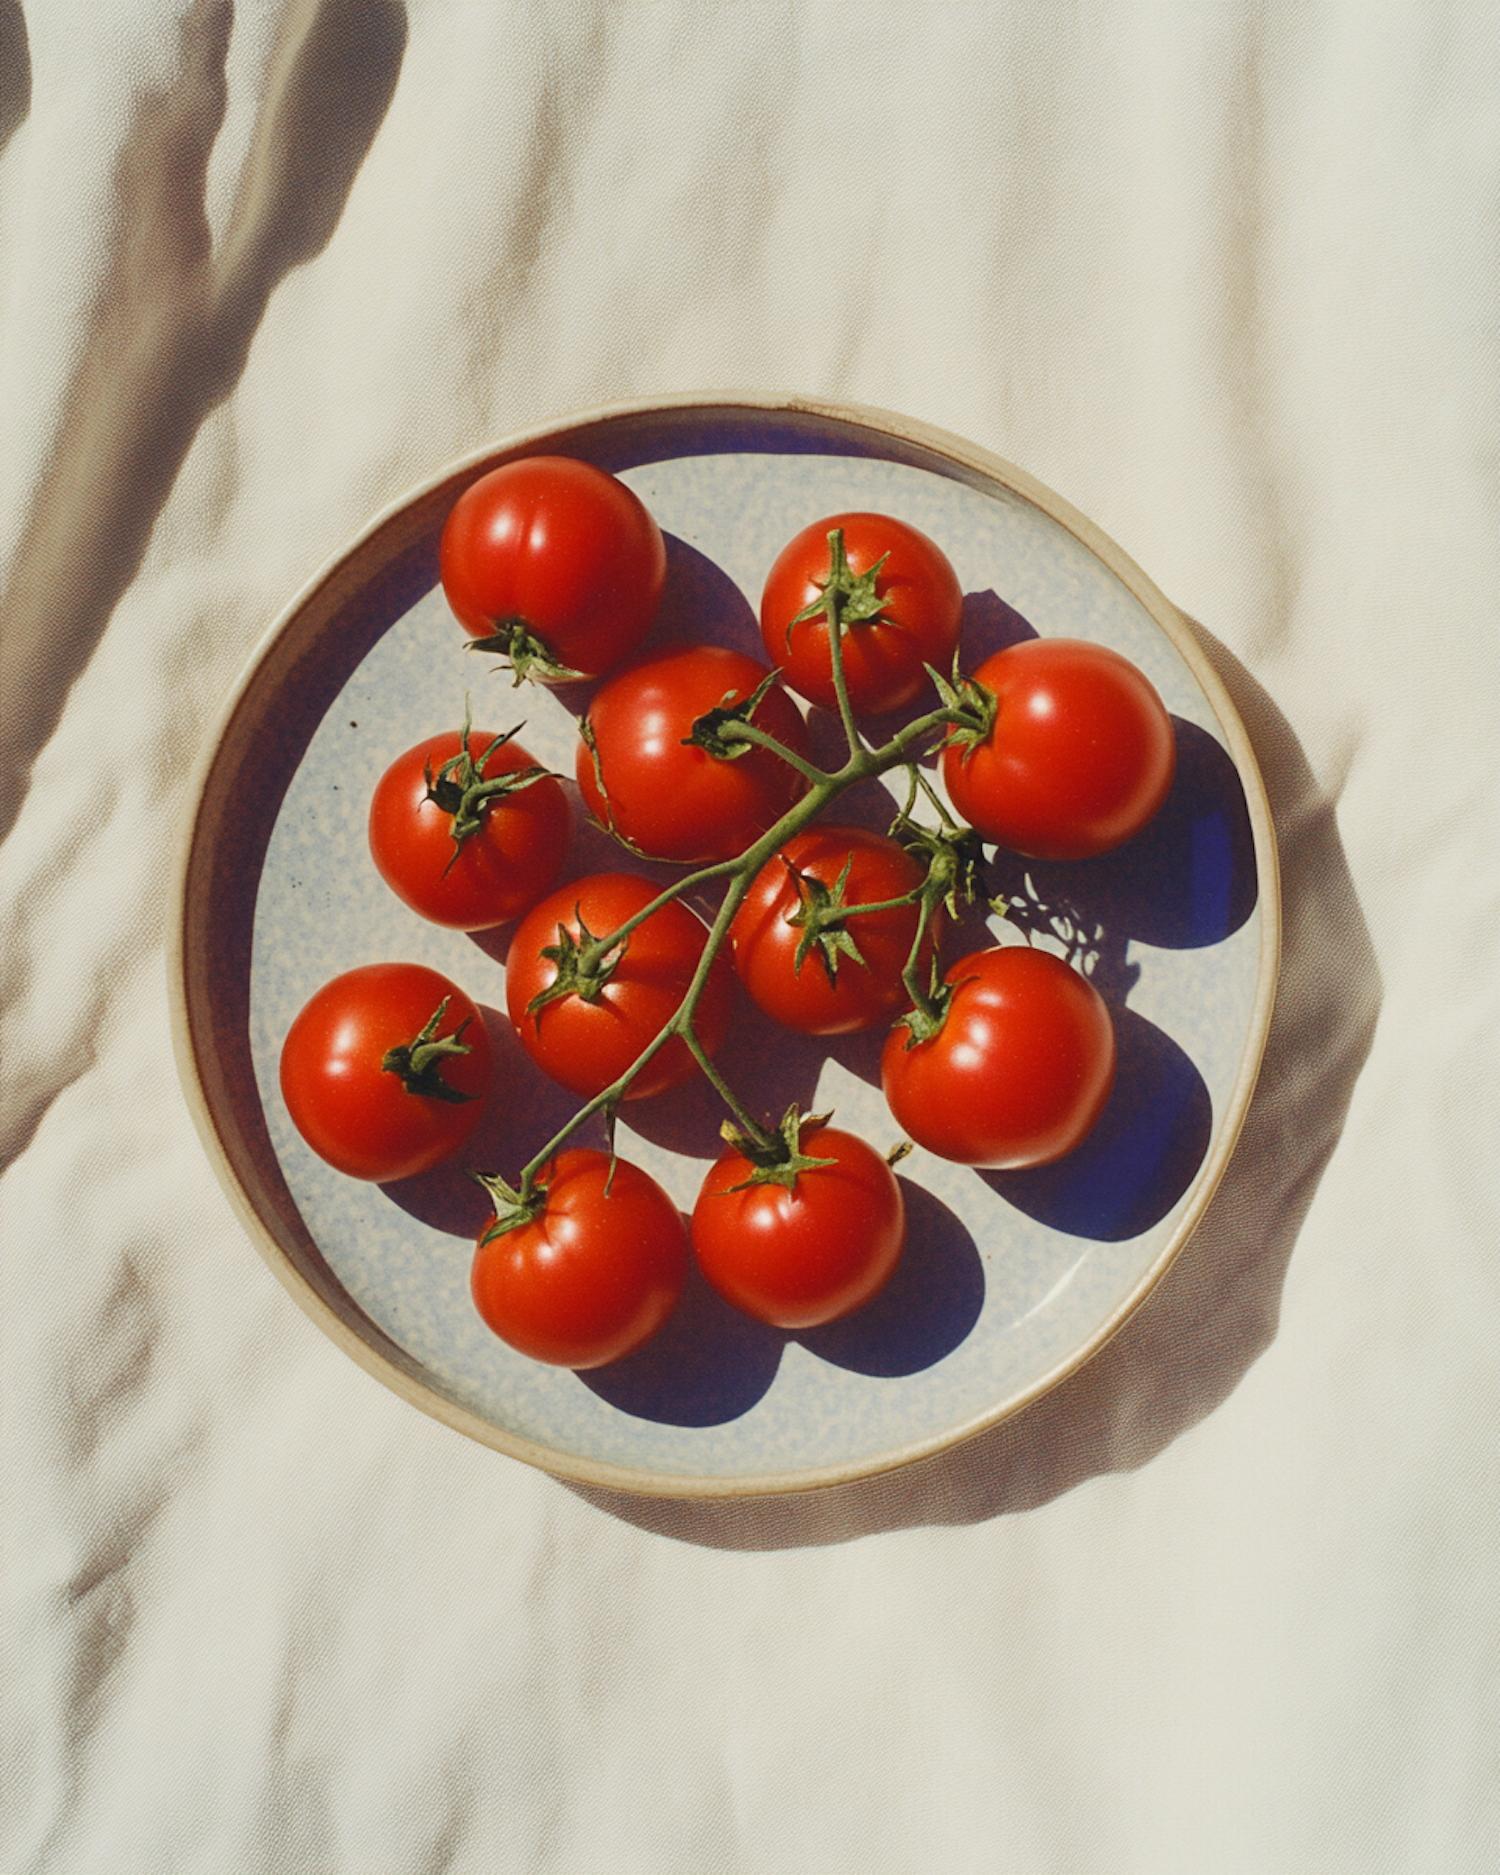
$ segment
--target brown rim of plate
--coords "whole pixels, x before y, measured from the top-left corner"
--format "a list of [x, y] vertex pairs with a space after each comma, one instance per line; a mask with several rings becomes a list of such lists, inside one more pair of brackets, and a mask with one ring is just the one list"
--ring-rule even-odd
[[[1265, 789], [1244, 724], [1189, 623], [1120, 547], [1070, 504], [1019, 468], [948, 432], [885, 410], [802, 397], [721, 391], [618, 402], [525, 429], [452, 463], [378, 514], [313, 576], [271, 625], [232, 690], [198, 764], [175, 857], [169, 987], [174, 1048], [188, 1103], [211, 1165], [256, 1248], [301, 1307], [348, 1356], [403, 1399], [462, 1434], [547, 1472], [611, 1490], [657, 1497], [726, 1498], [794, 1494], [878, 1475], [946, 1450], [1013, 1416], [1078, 1370], [1104, 1346], [1154, 1290], [1199, 1225], [1235, 1149], [1255, 1086], [1270, 1026], [1280, 956], [1281, 906], [1274, 826]], [[270, 825], [245, 827], [235, 784], [263, 751], [270, 706], [290, 679], [315, 669], [322, 633], [340, 609], [432, 536], [461, 489], [483, 471], [540, 449], [566, 454], [605, 432], [642, 428], [676, 413], [697, 413], [707, 422], [736, 412], [835, 424], [916, 459], [935, 459], [962, 480], [999, 485], [1022, 497], [1072, 534], [1134, 595], [1183, 657], [1215, 713], [1243, 785], [1254, 839], [1261, 931], [1256, 996], [1235, 1082], [1220, 1127], [1171, 1236], [1128, 1298], [1069, 1357], [1022, 1391], [956, 1427], [872, 1457], [799, 1471], [734, 1478], [646, 1471], [559, 1452], [498, 1427], [436, 1388], [419, 1363], [364, 1315], [328, 1268], [290, 1197], [264, 1127], [243, 1019], [248, 1007], [250, 932], [225, 933], [216, 911], [237, 860]]]

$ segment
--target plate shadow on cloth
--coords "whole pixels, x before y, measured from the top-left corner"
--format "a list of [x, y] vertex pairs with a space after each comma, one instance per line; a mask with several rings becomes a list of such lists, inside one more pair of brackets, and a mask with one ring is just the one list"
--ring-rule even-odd
[[1275, 1337], [1285, 1276], [1305, 1216], [1344, 1126], [1353, 1090], [1373, 1042], [1382, 993], [1375, 956], [1339, 837], [1335, 799], [1320, 787], [1293, 730], [1268, 694], [1210, 633], [1195, 625], [1200, 642], [1230, 692], [1254, 744], [1278, 829], [1284, 921], [1280, 987], [1260, 1077], [1236, 1152], [1199, 1229], [1149, 1300], [1093, 1360], [1018, 1416], [944, 1453], [880, 1477], [791, 1497], [706, 1501], [638, 1498], [576, 1483], [565, 1487], [618, 1518], [657, 1533], [709, 1547], [762, 1551], [825, 1544], [915, 1526], [973, 1523], [1038, 1507], [1096, 1476], [1139, 1468], [1220, 1406]]

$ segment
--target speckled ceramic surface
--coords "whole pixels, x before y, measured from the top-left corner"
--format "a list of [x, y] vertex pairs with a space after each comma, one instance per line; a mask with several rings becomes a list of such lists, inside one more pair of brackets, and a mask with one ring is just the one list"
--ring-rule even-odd
[[[706, 636], [760, 653], [754, 615], [766, 570], [791, 534], [837, 509], [894, 513], [928, 532], [950, 555], [965, 593], [965, 661], [1031, 633], [1085, 637], [1114, 646], [1148, 673], [1178, 724], [1179, 780], [1158, 823], [1117, 854], [1078, 865], [1027, 866], [999, 857], [996, 883], [1020, 903], [1037, 943], [1082, 954], [1116, 1016], [1121, 1065], [1116, 1093], [1095, 1135], [1063, 1164], [1017, 1175], [977, 1174], [915, 1151], [901, 1166], [911, 1224], [908, 1252], [894, 1285], [861, 1315], [811, 1334], [783, 1335], [741, 1318], [696, 1281], [667, 1331], [639, 1356], [587, 1376], [540, 1366], [510, 1351], [479, 1322], [467, 1291], [473, 1232], [486, 1214], [479, 1192], [453, 1169], [384, 1189], [342, 1178], [305, 1148], [282, 1106], [276, 1071], [281, 1040], [298, 1008], [332, 974], [378, 959], [420, 960], [451, 976], [488, 1010], [502, 1057], [501, 1085], [466, 1160], [513, 1174], [569, 1110], [509, 1037], [502, 1011], [505, 930], [473, 939], [425, 924], [394, 898], [374, 871], [364, 839], [368, 797], [383, 768], [417, 740], [461, 722], [468, 693], [477, 728], [497, 732], [525, 719], [521, 740], [545, 764], [572, 775], [578, 711], [589, 691], [513, 690], [488, 657], [469, 655], [426, 560], [407, 552], [400, 591], [382, 587], [385, 628], [356, 635], [336, 695], [292, 756], [255, 887], [246, 1034], [267, 1135], [295, 1210], [338, 1287], [397, 1350], [417, 1384], [564, 1471], [738, 1489], [873, 1470], [977, 1428], [1069, 1368], [1151, 1286], [1222, 1166], [1225, 1126], [1239, 1123], [1265, 990], [1261, 893], [1250, 815], [1224, 717], [1174, 638], [1088, 544], [1026, 497], [970, 468], [835, 422], [682, 410], [617, 433], [601, 424], [589, 451], [639, 492], [666, 534], [670, 569], [658, 640]], [[898, 1135], [879, 1093], [879, 1035], [816, 1044], [776, 1030], [744, 1005], [721, 1065], [769, 1113], [796, 1096], [885, 1147]], [[617, 1142], [690, 1209], [721, 1118], [706, 1088], [626, 1105]], [[570, 873], [630, 862], [591, 828], [570, 781], [576, 840]], [[846, 814], [882, 825], [890, 797], [868, 791]], [[952, 940], [953, 955], [984, 940], [977, 925]]]

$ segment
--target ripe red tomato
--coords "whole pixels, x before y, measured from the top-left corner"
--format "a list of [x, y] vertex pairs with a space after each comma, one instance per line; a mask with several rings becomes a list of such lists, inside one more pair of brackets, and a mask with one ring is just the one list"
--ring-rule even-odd
[[811, 942], [798, 963], [798, 954], [806, 940], [808, 906], [883, 904], [921, 887], [924, 868], [894, 840], [859, 827], [818, 823], [795, 836], [755, 877], [729, 929], [736, 971], [759, 1008], [789, 1029], [821, 1036], [869, 1028], [908, 1005], [902, 975], [921, 916], [915, 903], [854, 917], [840, 928], [860, 953], [853, 956], [839, 941], [837, 927], [825, 943]]
[[[586, 802], [596, 818], [645, 855], [676, 862], [699, 863], [735, 857], [779, 819], [804, 791], [806, 783], [797, 771], [768, 750], [743, 746], [731, 757], [685, 742], [697, 720], [719, 708], [745, 702], [770, 672], [755, 659], [721, 646], [693, 645], [634, 666], [613, 677], [594, 698], [586, 719], [588, 729], [577, 755], [577, 777]], [[779, 688], [772, 688], [754, 710], [752, 722], [805, 760], [810, 747], [801, 713]]]
[[[427, 1170], [457, 1152], [475, 1129], [493, 1077], [491, 1046], [482, 1018], [468, 996], [438, 972], [414, 963], [383, 963], [355, 969], [325, 984], [298, 1015], [285, 1038], [280, 1059], [281, 1088], [290, 1116], [311, 1148], [341, 1172], [362, 1179], [388, 1183]], [[396, 1052], [435, 1042], [450, 1044], [427, 1059], [401, 1060]]]
[[[700, 960], [708, 933], [700, 918], [678, 901], [669, 902], [631, 932], [610, 974], [588, 996], [573, 989], [530, 1010], [532, 1000], [554, 989], [565, 960], [545, 952], [577, 948], [588, 938], [604, 938], [653, 901], [659, 888], [637, 875], [604, 872], [567, 883], [533, 908], [517, 929], [506, 963], [507, 1011], [525, 1048], [543, 1072], [586, 1099], [611, 1085], [636, 1059], [678, 1009]], [[722, 953], [714, 961], [695, 1015], [695, 1031], [710, 1056], [724, 1041], [733, 1007], [733, 976]], [[689, 1079], [701, 1071], [682, 1038], [673, 1036], [634, 1081], [626, 1098], [646, 1098]]]
[[761, 600], [761, 631], [768, 655], [786, 671], [789, 683], [801, 694], [826, 709], [837, 709], [827, 617], [821, 609], [805, 619], [799, 616], [820, 603], [831, 578], [839, 581], [842, 570], [833, 566], [828, 535], [842, 528], [848, 575], [842, 658], [851, 706], [860, 714], [881, 713], [911, 704], [930, 683], [924, 665], [948, 672], [961, 627], [962, 593], [952, 566], [934, 542], [914, 527], [888, 516], [864, 512], [833, 515], [804, 529], [784, 548], [771, 569]]
[[[369, 822], [369, 849], [383, 879], [408, 906], [435, 923], [466, 932], [487, 929], [520, 915], [548, 889], [559, 872], [568, 847], [570, 828], [567, 801], [557, 780], [546, 774], [484, 800], [482, 789], [537, 766], [522, 745], [508, 740], [495, 747], [492, 733], [468, 731], [436, 735], [406, 752], [386, 771], [373, 792]], [[463, 767], [466, 749], [474, 752], [468, 774]]]
[[538, 676], [599, 675], [637, 647], [654, 621], [665, 583], [666, 555], [659, 527], [637, 496], [621, 481], [586, 462], [538, 455], [510, 462], [477, 479], [458, 499], [445, 526], [440, 548], [440, 575], [450, 606], [467, 631], [479, 639], [502, 634], [519, 673], [540, 653]]
[[1091, 983], [1055, 955], [1022, 945], [975, 952], [952, 965], [944, 980], [955, 988], [941, 1027], [926, 1040], [914, 1042], [907, 1024], [898, 1024], [885, 1045], [882, 1061], [883, 1092], [899, 1125], [916, 1142], [944, 1159], [986, 1169], [1012, 1169], [1049, 1163], [1076, 1148], [1098, 1120], [1114, 1083], [1116, 1043], [1110, 1013]]
[[785, 1329], [806, 1329], [838, 1319], [867, 1304], [885, 1285], [899, 1262], [905, 1239], [904, 1206], [899, 1186], [887, 1162], [859, 1137], [825, 1125], [802, 1133], [801, 1152], [828, 1163], [799, 1170], [790, 1186], [779, 1182], [747, 1183], [757, 1168], [737, 1150], [724, 1154], [708, 1172], [690, 1223], [694, 1250], [705, 1277], [731, 1304], [765, 1323]]
[[539, 1175], [538, 1186], [545, 1194], [544, 1208], [532, 1219], [477, 1246], [470, 1285], [478, 1313], [497, 1336], [533, 1359], [575, 1369], [589, 1369], [617, 1360], [643, 1345], [666, 1323], [682, 1291], [687, 1273], [687, 1230], [670, 1196], [636, 1165], [592, 1149], [563, 1150]]
[[1013, 645], [988, 658], [972, 680], [997, 698], [998, 710], [991, 732], [975, 745], [951, 738], [942, 757], [942, 776], [956, 808], [984, 837], [1034, 859], [1075, 860], [1104, 853], [1140, 832], [1164, 804], [1175, 770], [1175, 740], [1170, 718], [1152, 684], [1133, 664], [1105, 646], [1071, 639], [1033, 639]]

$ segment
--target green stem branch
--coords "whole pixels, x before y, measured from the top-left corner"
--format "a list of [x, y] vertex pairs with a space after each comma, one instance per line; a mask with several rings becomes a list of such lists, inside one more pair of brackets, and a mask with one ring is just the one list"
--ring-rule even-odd
[[[850, 787], [911, 761], [912, 753], [938, 731], [967, 720], [960, 710], [948, 704], [910, 722], [879, 749], [869, 749], [858, 733], [843, 681], [841, 654], [834, 652], [834, 668], [849, 745], [849, 759], [836, 771], [820, 770], [750, 722], [726, 724], [725, 740], [742, 740], [770, 749], [809, 781], [807, 792], [739, 857], [699, 868], [665, 887], [646, 907], [585, 948], [582, 960], [585, 971], [602, 961], [658, 910], [690, 890], [726, 877], [732, 881], [713, 922], [692, 979], [674, 1015], [621, 1076], [584, 1104], [522, 1170], [517, 1190], [522, 1204], [531, 1202], [538, 1173], [576, 1131], [592, 1117], [621, 1103], [637, 1076], [674, 1037], [681, 1038], [747, 1135], [769, 1146], [775, 1136], [743, 1107], [707, 1054], [692, 1024], [696, 1008], [736, 911], [761, 867]], [[916, 936], [902, 979], [916, 1007], [936, 1021], [934, 1005], [917, 978], [917, 963], [932, 914], [931, 894], [921, 892], [898, 899], [854, 908], [846, 916], [893, 909], [918, 899], [922, 909]], [[923, 777], [916, 775], [949, 828], [955, 825]]]

